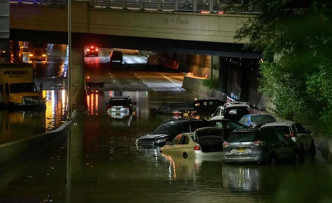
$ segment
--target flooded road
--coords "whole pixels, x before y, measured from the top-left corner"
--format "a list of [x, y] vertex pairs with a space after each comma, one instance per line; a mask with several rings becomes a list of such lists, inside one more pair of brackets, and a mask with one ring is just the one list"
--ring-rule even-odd
[[[91, 90], [87, 96], [88, 106], [88, 111], [80, 114], [69, 129], [66, 140], [55, 144], [49, 150], [36, 154], [29, 158], [17, 161], [11, 166], [0, 172], [0, 202], [155, 202], [288, 202], [328, 202], [332, 200], [331, 170], [326, 164], [317, 162], [313, 164], [307, 161], [302, 166], [284, 165], [271, 166], [243, 165], [231, 165], [223, 164], [221, 160], [207, 161], [197, 161], [194, 157], [170, 156], [160, 153], [159, 148], [141, 148], [136, 146], [135, 142], [137, 138], [151, 131], [162, 122], [171, 119], [172, 115], [155, 114], [155, 109], [166, 101], [191, 101], [200, 96], [182, 90], [178, 85], [181, 80], [181, 74], [168, 72], [152, 72], [133, 70], [114, 70], [102, 67], [99, 71], [91, 71], [88, 66], [87, 73], [94, 82], [105, 81], [105, 88]], [[112, 118], [106, 112], [106, 103], [113, 95], [130, 96], [136, 103], [136, 115], [119, 118]], [[58, 98], [50, 101], [49, 112], [57, 111], [53, 115], [63, 115], [62, 90], [50, 90], [49, 95]], [[30, 122], [40, 122], [33, 117]], [[56, 119], [49, 119], [53, 126]], [[45, 127], [49, 120], [45, 119]]]

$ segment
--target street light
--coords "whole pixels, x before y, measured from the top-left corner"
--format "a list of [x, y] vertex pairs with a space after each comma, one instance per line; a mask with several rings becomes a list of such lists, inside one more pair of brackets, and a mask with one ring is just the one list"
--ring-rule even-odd
[[68, 56], [67, 76], [67, 82], [68, 100], [68, 118], [71, 118], [72, 114], [72, 108], [71, 103], [72, 105], [71, 98], [71, 89], [72, 91], [71, 84], [71, 73], [72, 55], [71, 38], [71, 0], [68, 0], [68, 37], [68, 47], [69, 51]]

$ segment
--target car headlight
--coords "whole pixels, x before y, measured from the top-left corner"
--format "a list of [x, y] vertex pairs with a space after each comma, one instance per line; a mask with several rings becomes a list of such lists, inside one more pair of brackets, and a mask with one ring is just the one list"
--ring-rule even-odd
[[162, 143], [167, 141], [167, 138], [165, 138], [156, 140], [155, 141], [156, 144]]

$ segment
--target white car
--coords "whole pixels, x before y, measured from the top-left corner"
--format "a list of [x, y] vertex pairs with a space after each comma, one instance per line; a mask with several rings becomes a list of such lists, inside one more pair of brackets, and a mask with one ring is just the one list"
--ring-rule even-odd
[[[225, 118], [224, 114], [225, 115], [226, 110], [233, 109], [234, 109], [235, 113], [233, 114], [236, 114], [236, 109], [241, 109], [245, 108], [248, 109], [250, 108], [248, 103], [246, 102], [228, 102], [230, 103], [226, 103], [223, 105], [218, 107], [215, 112], [211, 115], [211, 119], [209, 120], [218, 120], [223, 119]], [[240, 119], [243, 116], [239, 116]], [[244, 115], [247, 113], [243, 114]], [[232, 113], [231, 111], [230, 113]], [[248, 112], [249, 114], [249, 111]]]
[[166, 145], [162, 147], [160, 151], [165, 154], [180, 156], [184, 158], [191, 157], [195, 156], [195, 162], [199, 163], [206, 160], [213, 161], [222, 161], [222, 149], [223, 151], [222, 144], [223, 144], [222, 129], [215, 127], [204, 127], [198, 129], [194, 132], [190, 133], [182, 133], [176, 136], [171, 143], [167, 143]]
[[312, 136], [310, 131], [305, 129], [301, 124], [290, 121], [285, 121], [281, 122], [275, 122], [266, 124], [261, 127], [271, 126], [275, 127], [277, 130], [285, 135], [285, 137], [290, 139], [297, 143], [301, 152], [308, 152], [311, 154], [310, 155], [314, 156], [316, 152], [315, 144]]

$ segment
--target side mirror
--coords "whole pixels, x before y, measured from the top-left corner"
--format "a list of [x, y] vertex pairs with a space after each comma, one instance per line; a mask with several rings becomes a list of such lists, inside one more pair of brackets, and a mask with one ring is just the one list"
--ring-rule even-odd
[[214, 117], [214, 113], [213, 114], [212, 112], [211, 117]]

